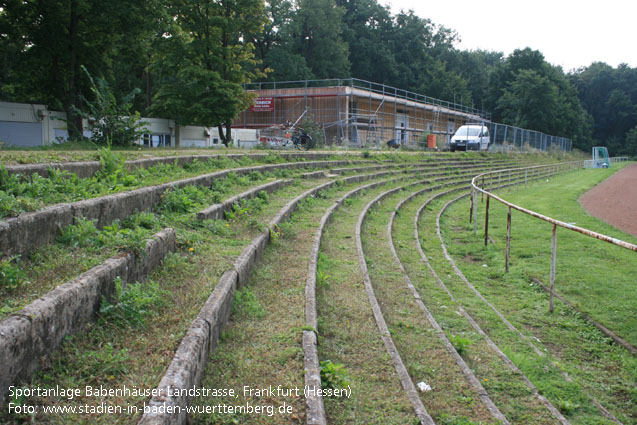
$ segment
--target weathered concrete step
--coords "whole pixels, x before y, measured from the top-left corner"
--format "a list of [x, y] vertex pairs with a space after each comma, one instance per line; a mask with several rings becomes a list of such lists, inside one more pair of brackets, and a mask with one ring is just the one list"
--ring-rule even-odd
[[257, 187], [232, 197], [220, 203], [211, 206], [197, 213], [197, 219], [201, 220], [214, 219], [223, 219], [226, 212], [231, 211], [234, 204], [242, 200], [245, 200], [253, 198], [257, 196], [259, 192], [264, 191], [268, 193], [271, 193], [289, 185], [293, 183], [294, 179], [288, 179], [286, 180], [277, 180]]
[[172, 182], [70, 203], [63, 203], [46, 207], [38, 211], [24, 213], [16, 217], [0, 220], [0, 258], [18, 255], [24, 255], [39, 247], [52, 243], [63, 228], [75, 223], [78, 218], [96, 220], [98, 228], [109, 224], [116, 219], [123, 219], [136, 212], [149, 211], [161, 201], [161, 195], [167, 191], [191, 185], [200, 186], [210, 186], [214, 180], [224, 178], [230, 173], [242, 175], [254, 172], [263, 172], [286, 169], [313, 168], [327, 168], [337, 165], [349, 164], [349, 161], [314, 161], [264, 165], [223, 170], [199, 176], [179, 180]]
[[[312, 188], [288, 202], [270, 222], [267, 229], [253, 240], [236, 259], [233, 269], [226, 271], [221, 277], [210, 296], [191, 325], [178, 348], [172, 361], [157, 388], [160, 395], [151, 399], [147, 405], [149, 409], [140, 420], [138, 424], [185, 424], [187, 420], [185, 408], [190, 401], [184, 397], [169, 396], [168, 388], [191, 388], [200, 384], [203, 372], [210, 353], [216, 348], [223, 328], [229, 319], [235, 291], [247, 282], [257, 262], [261, 257], [270, 239], [270, 233], [296, 210], [301, 201], [322, 191], [334, 187], [338, 181], [333, 180]], [[360, 175], [339, 179], [344, 183], [354, 183], [373, 179], [376, 175]], [[168, 414], [172, 411], [177, 414]]]
[[[4, 167], [10, 175], [19, 174], [25, 176], [37, 174], [43, 177], [49, 177], [49, 169], [61, 170], [76, 174], [78, 178], [87, 178], [93, 176], [99, 171], [101, 166], [99, 161], [77, 161], [75, 162], [49, 163], [14, 165], [8, 165]], [[262, 160], [271, 155], [260, 152], [259, 154], [228, 154], [206, 155], [185, 155], [161, 157], [155, 157], [144, 159], [125, 161], [125, 166], [129, 171], [139, 168], [148, 168], [160, 164], [172, 164], [176, 162], [178, 166], [182, 167], [186, 164], [191, 164], [194, 160], [205, 161], [213, 159], [241, 159]], [[323, 160], [335, 155], [332, 153], [311, 152], [303, 153], [300, 152], [296, 153], [282, 153], [278, 155], [282, 158], [287, 159]], [[357, 162], [373, 162], [366, 159], [366, 161], [354, 161]]]
[[3, 404], [10, 385], [19, 380], [26, 380], [37, 367], [41, 357], [47, 355], [61, 344], [64, 337], [78, 331], [94, 318], [100, 307], [102, 297], [111, 298], [115, 291], [115, 280], [119, 277], [123, 284], [145, 280], [152, 270], [159, 265], [167, 254], [175, 250], [175, 231], [167, 227], [147, 241], [144, 252], [138, 256], [133, 254], [125, 254], [111, 258], [84, 273], [75, 279], [62, 285], [0, 322], [0, 362], [2, 369], [0, 376], [0, 404]]

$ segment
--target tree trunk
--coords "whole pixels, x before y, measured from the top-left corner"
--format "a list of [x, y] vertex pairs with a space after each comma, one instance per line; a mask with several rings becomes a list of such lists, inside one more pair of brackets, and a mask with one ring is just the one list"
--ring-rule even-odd
[[73, 95], [65, 88], [67, 87], [62, 76], [63, 73], [60, 67], [57, 57], [53, 57], [52, 70], [54, 75], [54, 79], [58, 96], [62, 103], [63, 108], [66, 115], [67, 128], [68, 134], [70, 139], [77, 139], [81, 137], [83, 132], [82, 119], [77, 105], [73, 98]]
[[[231, 125], [230, 121], [229, 121], [224, 124], [224, 123], [218, 125], [218, 130], [220, 138], [223, 144], [224, 144], [227, 148], [232, 140], [231, 137]], [[225, 124], [225, 129], [226, 131], [224, 133], [224, 126]]]
[[[52, 59], [52, 70], [57, 91], [59, 98], [62, 103], [66, 118], [68, 135], [70, 139], [80, 139], [83, 135], [83, 122], [81, 114], [82, 109], [81, 90], [79, 81], [80, 77], [80, 65], [77, 57], [78, 53], [78, 49], [77, 45], [78, 41], [78, 25], [80, 18], [77, 12], [77, 0], [70, 1], [70, 14], [68, 24], [68, 48], [69, 60], [68, 69], [65, 70], [64, 60], [62, 60], [55, 54]], [[68, 78], [64, 75], [68, 73]]]

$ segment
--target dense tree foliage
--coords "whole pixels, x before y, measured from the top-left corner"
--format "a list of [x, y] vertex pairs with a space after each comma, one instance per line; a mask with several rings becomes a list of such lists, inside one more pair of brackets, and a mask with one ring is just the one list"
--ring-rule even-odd
[[484, 100], [486, 108], [493, 112], [493, 119], [498, 122], [551, 134], [572, 138], [574, 147], [584, 150], [589, 150], [592, 142], [590, 136], [590, 119], [580, 104], [576, 91], [571, 85], [561, 69], [546, 62], [541, 52], [527, 49], [517, 50], [496, 65], [488, 65], [491, 70]]
[[218, 126], [224, 142], [229, 140], [230, 121], [251, 102], [240, 85], [251, 80], [273, 81], [355, 77], [490, 111], [494, 121], [571, 138], [577, 148], [588, 151], [593, 144], [608, 146], [612, 154], [635, 154], [637, 127], [637, 70], [624, 65], [614, 68], [599, 62], [566, 75], [561, 68], [548, 64], [541, 52], [525, 48], [505, 57], [501, 52], [457, 50], [458, 33], [406, 10], [395, 14], [376, 0], [134, 0], [124, 3], [118, 0], [0, 0], [0, 100], [46, 103], [67, 113], [72, 134], [79, 135], [79, 118], [89, 112], [93, 94], [82, 68], [111, 88], [113, 96], [122, 103], [134, 91], [142, 93], [131, 101], [134, 109], [144, 115], [172, 117], [180, 124]]
[[635, 155], [634, 142], [634, 130], [637, 125], [637, 69], [624, 65], [614, 68], [604, 63], [593, 63], [589, 67], [581, 69], [569, 75], [570, 84], [575, 87], [584, 108], [591, 114], [593, 123], [593, 138], [603, 146], [607, 146], [612, 154], [618, 154]]
[[124, 8], [115, 0], [3, 0], [0, 4], [0, 49], [2, 53], [0, 93], [5, 100], [37, 101], [47, 103], [66, 112], [69, 123], [69, 133], [76, 136], [81, 134], [82, 95], [88, 93], [88, 81], [80, 70], [83, 65], [93, 74], [101, 74], [112, 67], [113, 59], [138, 37], [148, 1], [132, 0]]
[[171, 1], [167, 11], [168, 23], [158, 50], [162, 56], [161, 66], [163, 79], [155, 96], [151, 111], [158, 115], [174, 118], [178, 125], [218, 126], [222, 142], [227, 145], [231, 139], [231, 122], [234, 117], [249, 106], [251, 99], [241, 85], [259, 74], [254, 74], [253, 45], [243, 41], [243, 34], [253, 33], [261, 29], [264, 19], [263, 2], [258, 0], [185, 0]]

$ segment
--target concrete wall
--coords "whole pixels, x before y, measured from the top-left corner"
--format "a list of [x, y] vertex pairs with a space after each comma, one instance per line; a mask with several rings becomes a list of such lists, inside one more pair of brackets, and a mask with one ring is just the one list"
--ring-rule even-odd
[[[27, 147], [41, 146], [64, 142], [68, 139], [68, 130], [64, 112], [48, 110], [47, 105], [0, 102], [0, 141], [8, 145]], [[166, 146], [193, 147], [205, 148], [214, 147], [222, 147], [217, 129], [213, 127], [187, 126], [178, 127], [173, 119], [165, 118], [141, 118], [141, 122], [145, 125], [146, 133], [152, 136], [170, 136], [170, 143]], [[232, 129], [232, 137], [235, 146], [254, 147], [259, 137], [255, 130]], [[84, 120], [83, 131], [84, 137], [91, 137], [89, 124]], [[144, 146], [144, 140], [140, 139], [137, 143]]]
[[296, 162], [229, 169], [163, 184], [71, 203], [64, 203], [46, 207], [38, 211], [25, 213], [0, 221], [0, 253], [7, 256], [27, 254], [34, 249], [52, 243], [61, 229], [72, 224], [81, 217], [96, 221], [98, 227], [102, 227], [117, 219], [123, 219], [136, 212], [148, 211], [161, 201], [161, 195], [166, 191], [191, 185], [202, 186], [210, 186], [215, 179], [224, 178], [230, 171], [242, 175], [255, 171], [260, 172], [282, 169], [315, 168], [325, 168], [350, 164], [352, 161], [316, 161], [314, 162]]
[[103, 296], [110, 300], [115, 292], [115, 281], [119, 277], [124, 284], [145, 280], [152, 270], [159, 265], [167, 254], [175, 250], [175, 230], [165, 229], [148, 240], [144, 251], [139, 257], [131, 254], [112, 258], [84, 273], [75, 279], [62, 285], [0, 322], [0, 362], [2, 369], [0, 376], [0, 406], [4, 403], [10, 385], [27, 379], [38, 366], [41, 358], [59, 346], [65, 337], [82, 329], [89, 321], [93, 320], [100, 307]]

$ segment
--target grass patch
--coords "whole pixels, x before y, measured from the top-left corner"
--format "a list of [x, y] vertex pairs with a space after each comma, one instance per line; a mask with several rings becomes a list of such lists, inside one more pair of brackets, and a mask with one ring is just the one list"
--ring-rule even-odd
[[[462, 201], [453, 205], [443, 216], [443, 233], [450, 253], [469, 280], [519, 329], [547, 354], [550, 359], [575, 380], [568, 384], [547, 359], [540, 358], [528, 350], [528, 345], [509, 333], [484, 306], [474, 301], [475, 296], [460, 284], [453, 291], [471, 314], [488, 328], [492, 337], [545, 395], [574, 423], [609, 423], [593, 405], [585, 394], [591, 394], [623, 422], [636, 413], [631, 393], [637, 379], [635, 359], [583, 319], [582, 315], [557, 301], [554, 315], [548, 312], [548, 296], [529, 279], [534, 276], [548, 283], [551, 225], [513, 211], [510, 273], [504, 274], [504, 252], [506, 229], [506, 208], [494, 202], [490, 204], [489, 233], [496, 242], [485, 247], [481, 235], [484, 217], [484, 203], [479, 204], [479, 235], [473, 236], [473, 226], [467, 222], [466, 203]], [[634, 339], [636, 299], [631, 277], [635, 275], [633, 253], [564, 229], [558, 229], [558, 245], [556, 287], [559, 292], [593, 317], [629, 340]], [[630, 240], [634, 240], [585, 213], [576, 201], [579, 195], [609, 175], [615, 170], [583, 170], [537, 183], [523, 190], [505, 191], [500, 195], [514, 203], [577, 225]], [[454, 274], [437, 255], [434, 242], [430, 251], [437, 268], [442, 273]], [[430, 234], [425, 220], [421, 226], [424, 245]], [[468, 256], [482, 259], [476, 263], [465, 260]]]
[[123, 288], [121, 279], [117, 278], [115, 282], [116, 293], [112, 301], [103, 298], [99, 314], [99, 324], [107, 324], [121, 327], [144, 326], [146, 322], [146, 318], [154, 313], [158, 307], [162, 307], [167, 303], [168, 291], [160, 289], [158, 283], [151, 281], [143, 283], [136, 283], [130, 284]]

